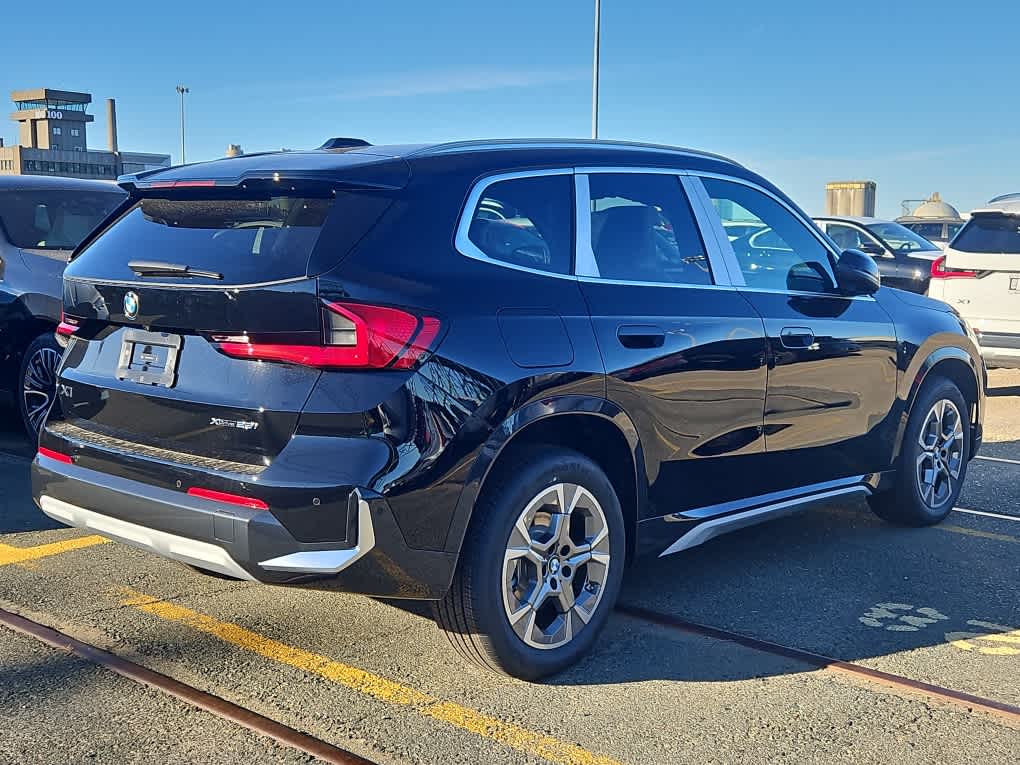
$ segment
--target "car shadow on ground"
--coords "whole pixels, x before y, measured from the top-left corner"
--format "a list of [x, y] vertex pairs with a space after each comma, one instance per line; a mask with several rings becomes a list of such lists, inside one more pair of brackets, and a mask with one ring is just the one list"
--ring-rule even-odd
[[[989, 532], [972, 523], [973, 517], [954, 514], [940, 526], [918, 529], [893, 526], [874, 516], [863, 499], [828, 504], [714, 539], [699, 547], [669, 557], [637, 560], [627, 571], [619, 603], [846, 661], [868, 660], [946, 645], [949, 633], [988, 632], [967, 622], [975, 620], [1020, 629], [1020, 604], [1014, 595], [1020, 535], [1007, 528]], [[725, 682], [805, 672], [804, 663], [661, 627], [622, 613], [615, 613], [591, 654], [574, 667], [545, 681], [554, 685], [598, 685], [650, 681]], [[430, 616], [429, 604], [386, 600], [387, 604], [424, 618]], [[1020, 502], [1020, 493], [1006, 477], [1000, 490]], [[1011, 677], [1004, 685], [1015, 688], [1020, 682], [1019, 661]]]

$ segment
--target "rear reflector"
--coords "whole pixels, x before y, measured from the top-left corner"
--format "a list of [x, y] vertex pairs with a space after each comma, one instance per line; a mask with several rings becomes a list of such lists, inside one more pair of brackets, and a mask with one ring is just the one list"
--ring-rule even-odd
[[946, 268], [946, 256], [943, 255], [933, 261], [931, 267], [931, 279], [938, 279], [967, 278], [977, 278], [977, 272], [970, 270], [955, 270]]
[[187, 490], [188, 495], [219, 502], [256, 509], [267, 510], [269, 506], [263, 501], [258, 499], [196, 487], [192, 487]]
[[218, 342], [216, 348], [232, 357], [285, 362], [321, 368], [376, 369], [411, 369], [420, 361], [423, 355], [433, 347], [440, 333], [441, 321], [434, 317], [422, 317], [396, 308], [350, 303], [325, 303], [323, 313], [325, 342], [321, 345], [297, 345], [260, 342], [258, 338], [245, 341], [231, 339]]
[[71, 456], [67, 455], [45, 447], [40, 446], [38, 449], [38, 455], [50, 459], [66, 464], [73, 464], [73, 460]]
[[78, 320], [67, 316], [62, 313], [61, 316], [61, 320], [56, 329], [56, 334], [65, 337], [69, 337], [75, 333], [79, 328], [78, 324]]

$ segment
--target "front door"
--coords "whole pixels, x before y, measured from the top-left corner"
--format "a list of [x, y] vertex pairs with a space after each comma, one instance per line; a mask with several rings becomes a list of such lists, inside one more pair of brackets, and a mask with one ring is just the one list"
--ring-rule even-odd
[[766, 445], [778, 490], [863, 475], [889, 468], [896, 424], [891, 417], [897, 382], [897, 339], [891, 318], [871, 296], [842, 296], [836, 286], [833, 274], [834, 254], [808, 220], [778, 196], [742, 181], [705, 177], [704, 188], [724, 222], [745, 221], [756, 223], [755, 233], [731, 241], [735, 259], [746, 285], [739, 288], [763, 318], [768, 342], [769, 373], [764, 420]]
[[608, 373], [608, 397], [627, 412], [639, 432], [649, 486], [649, 516], [660, 516], [758, 494], [752, 475], [765, 452], [762, 423], [766, 378], [763, 322], [746, 299], [731, 286], [714, 236], [701, 237], [695, 214], [706, 216], [704, 207], [693, 208], [676, 173], [591, 171], [578, 175], [578, 272]]

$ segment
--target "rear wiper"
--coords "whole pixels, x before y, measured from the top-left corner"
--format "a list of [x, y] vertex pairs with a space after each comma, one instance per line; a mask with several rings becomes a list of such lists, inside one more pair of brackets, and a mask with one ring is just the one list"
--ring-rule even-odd
[[220, 280], [224, 279], [221, 273], [193, 268], [187, 265], [158, 261], [133, 260], [127, 264], [136, 275], [143, 277], [148, 276], [169, 276], [206, 278]]

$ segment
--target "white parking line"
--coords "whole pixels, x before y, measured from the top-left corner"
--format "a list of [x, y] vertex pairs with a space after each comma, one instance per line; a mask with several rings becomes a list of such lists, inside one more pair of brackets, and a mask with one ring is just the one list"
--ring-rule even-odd
[[994, 457], [978, 455], [977, 454], [976, 458], [981, 460], [1005, 463], [1016, 465], [1020, 465], [1020, 460], [1016, 460], [1003, 458]]
[[955, 507], [953, 511], [969, 514], [1016, 522], [1020, 522], [1020, 516], [1011, 516], [1000, 514], [983, 511]]

